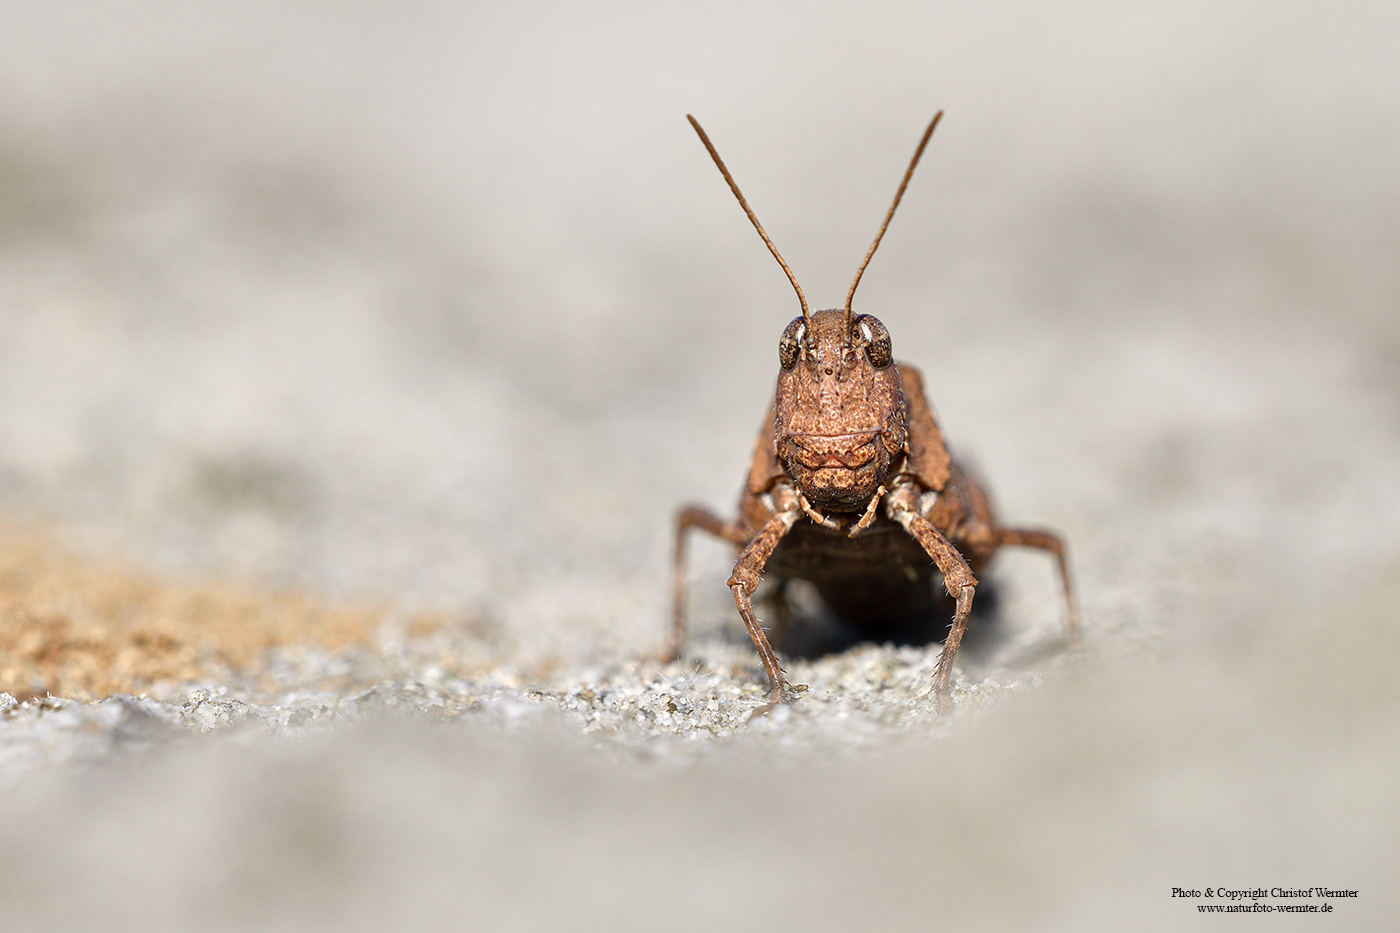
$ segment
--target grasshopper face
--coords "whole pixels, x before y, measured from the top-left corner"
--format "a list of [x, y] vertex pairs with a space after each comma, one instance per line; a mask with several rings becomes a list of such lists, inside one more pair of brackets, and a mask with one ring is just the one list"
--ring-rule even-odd
[[794, 319], [785, 330], [779, 346], [781, 370], [776, 389], [775, 438], [778, 455], [804, 495], [820, 509], [841, 512], [862, 511], [880, 486], [888, 482], [901, 464], [906, 434], [905, 408], [897, 366], [893, 364], [888, 330], [872, 315], [849, 316], [843, 309], [833, 309]]

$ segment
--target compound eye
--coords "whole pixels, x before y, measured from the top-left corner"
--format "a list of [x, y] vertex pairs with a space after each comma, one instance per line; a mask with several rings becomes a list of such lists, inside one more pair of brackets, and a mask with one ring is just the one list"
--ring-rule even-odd
[[798, 317], [787, 325], [780, 340], [779, 349], [780, 364], [783, 370], [788, 371], [793, 369], [800, 355], [801, 345], [806, 333], [806, 326], [803, 318]]
[[884, 324], [872, 315], [859, 315], [853, 323], [854, 335], [864, 346], [867, 357], [876, 368], [883, 368], [889, 365], [892, 359], [892, 345], [890, 335]]

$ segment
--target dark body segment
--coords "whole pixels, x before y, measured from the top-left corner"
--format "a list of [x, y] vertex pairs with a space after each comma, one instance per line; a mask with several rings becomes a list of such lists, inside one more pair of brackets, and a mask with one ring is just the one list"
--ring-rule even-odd
[[930, 622], [937, 607], [933, 578], [937, 573], [928, 555], [900, 526], [883, 519], [856, 539], [811, 523], [796, 525], [772, 556], [766, 567], [766, 575], [773, 580], [798, 579], [812, 583], [826, 605], [840, 618], [855, 625], [877, 639], [922, 618]]

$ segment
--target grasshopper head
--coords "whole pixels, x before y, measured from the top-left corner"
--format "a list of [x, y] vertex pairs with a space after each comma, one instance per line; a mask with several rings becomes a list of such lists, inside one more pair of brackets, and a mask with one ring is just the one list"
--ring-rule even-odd
[[779, 346], [781, 368], [776, 391], [775, 438], [778, 455], [807, 499], [821, 509], [831, 511], [861, 511], [899, 466], [906, 435], [905, 407], [897, 365], [892, 362], [890, 337], [884, 325], [872, 315], [853, 315], [852, 302], [856, 289], [899, 204], [925, 148], [943, 113], [939, 111], [925, 129], [888, 211], [849, 288], [844, 308], [812, 313], [796, 277], [763, 228], [709, 138], [692, 115], [687, 117], [747, 216], [793, 286], [803, 313], [786, 327]]
[[806, 497], [817, 507], [833, 511], [861, 511], [879, 486], [890, 480], [905, 444], [905, 410], [897, 366], [892, 362], [890, 334], [876, 317], [861, 314], [849, 320], [844, 309], [832, 309], [791, 321], [778, 345], [781, 369], [776, 389], [775, 434], [778, 455]]

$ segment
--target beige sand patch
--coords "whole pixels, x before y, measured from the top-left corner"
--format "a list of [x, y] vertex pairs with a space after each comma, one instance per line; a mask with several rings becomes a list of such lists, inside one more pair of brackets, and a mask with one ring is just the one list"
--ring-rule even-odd
[[[46, 695], [91, 699], [118, 693], [140, 693], [186, 681], [257, 675], [271, 649], [283, 646], [317, 646], [332, 651], [373, 644], [389, 613], [385, 610], [332, 605], [304, 594], [261, 590], [253, 586], [221, 582], [182, 583], [77, 556], [37, 533], [0, 533], [0, 689], [19, 698]], [[408, 621], [409, 635], [427, 634], [437, 621], [423, 615]]]

